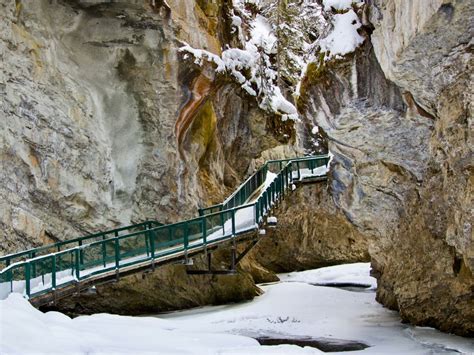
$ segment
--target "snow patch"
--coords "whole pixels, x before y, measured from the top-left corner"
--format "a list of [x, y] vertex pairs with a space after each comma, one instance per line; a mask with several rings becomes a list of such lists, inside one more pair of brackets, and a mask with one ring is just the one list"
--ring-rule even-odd
[[[245, 10], [243, 1], [237, 1], [234, 5], [242, 14], [248, 17], [250, 31], [248, 41], [243, 40], [242, 29], [242, 17], [236, 15], [234, 10], [232, 17], [232, 23], [233, 31], [238, 30], [244, 48], [229, 48], [223, 51], [220, 56], [202, 49], [196, 49], [185, 43], [178, 51], [186, 53], [183, 58], [187, 59], [189, 53], [195, 58], [194, 63], [198, 65], [203, 65], [205, 61], [216, 64], [216, 72], [223, 74], [230, 74], [249, 95], [256, 97], [260, 107], [264, 110], [276, 113], [284, 119], [298, 120], [298, 113], [296, 107], [284, 97], [276, 82], [278, 74], [274, 68], [270, 57], [275, 55], [277, 48], [277, 39], [271, 25], [265, 17], [258, 13], [252, 20]], [[258, 1], [252, 2], [258, 5]]]
[[272, 224], [277, 224], [278, 220], [277, 217], [271, 216], [267, 218], [267, 223]]
[[348, 264], [335, 266], [331, 267], [292, 273], [278, 275], [281, 281], [288, 282], [302, 282], [310, 284], [318, 284], [322, 285], [329, 284], [351, 284], [364, 286], [368, 286], [372, 289], [375, 290], [377, 286], [376, 279], [370, 276], [368, 270], [370, 270], [370, 263], [356, 263], [352, 264]]
[[361, 24], [357, 15], [353, 10], [350, 10], [343, 14], [338, 14], [334, 15], [334, 28], [327, 37], [326, 37], [318, 42], [321, 47], [321, 52], [326, 52], [326, 60], [330, 59], [331, 57], [344, 55], [354, 51], [358, 46], [364, 42], [364, 38], [358, 34], [357, 29], [361, 27]]
[[330, 11], [332, 6], [333, 7], [337, 10], [345, 10], [351, 8], [352, 4], [357, 2], [358, 1], [350, 0], [323, 0], [323, 3], [325, 11]]

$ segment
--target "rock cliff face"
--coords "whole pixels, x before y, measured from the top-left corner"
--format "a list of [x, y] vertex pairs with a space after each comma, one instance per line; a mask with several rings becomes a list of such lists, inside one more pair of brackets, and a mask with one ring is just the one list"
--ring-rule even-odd
[[473, 4], [468, 1], [406, 1], [388, 0], [373, 2], [365, 29], [367, 38], [364, 46], [345, 59], [310, 67], [303, 83], [303, 95], [299, 104], [308, 120], [313, 120], [323, 128], [328, 137], [330, 150], [335, 154], [331, 183], [334, 199], [348, 219], [370, 238], [369, 247], [374, 274], [378, 279], [377, 300], [393, 309], [399, 309], [403, 319], [418, 324], [434, 326], [443, 330], [471, 336], [474, 330], [474, 267], [472, 171], [472, 58]]
[[[292, 126], [266, 114], [233, 83], [216, 77], [213, 71], [186, 61], [178, 50], [184, 41], [196, 47], [219, 53], [224, 42], [230, 42], [228, 3], [224, 1], [153, 0], [120, 2], [67, 0], [51, 2], [47, 0], [13, 1], [0, 1], [0, 181], [0, 253], [12, 252], [148, 219], [170, 222], [196, 216], [198, 207], [221, 201], [246, 175], [255, 157], [275, 149], [278, 156], [291, 151], [287, 144], [295, 141]], [[169, 267], [140, 282], [139, 278], [129, 277], [116, 285], [100, 288], [94, 302], [64, 305], [69, 311], [102, 311], [130, 313], [165, 310], [252, 298], [257, 290], [250, 276], [213, 278], [187, 277], [180, 267]], [[103, 301], [112, 291], [117, 296], [114, 304]], [[177, 297], [163, 297], [167, 293]]]
[[265, 115], [232, 84], [215, 78], [213, 72], [182, 60], [178, 49], [182, 41], [219, 53], [222, 44], [220, 38], [226, 23], [226, 4], [215, 1], [205, 6], [193, 1], [134, 1], [121, 2], [97, 1], [19, 1], [0, 1], [0, 52], [2, 67], [0, 74], [1, 117], [0, 150], [1, 159], [0, 212], [0, 251], [6, 252], [82, 235], [88, 232], [147, 219], [172, 222], [182, 218], [195, 216], [201, 204], [220, 201], [245, 175], [252, 160], [263, 151], [289, 142], [292, 138], [292, 126], [275, 128], [275, 120]]
[[[324, 181], [316, 184], [303, 185], [294, 191], [275, 209], [273, 214], [277, 219], [277, 226], [266, 228], [266, 235], [250, 253], [249, 258], [254, 264], [262, 266], [266, 269], [277, 273], [311, 269], [344, 263], [367, 261], [371, 260], [368, 253], [368, 240], [344, 215], [335, 205], [328, 187]], [[249, 269], [254, 278], [259, 279], [257, 274]]]
[[[221, 201], [263, 159], [296, 155], [297, 145], [312, 148], [311, 127], [318, 125], [334, 156], [328, 191], [322, 185], [301, 188], [278, 208], [279, 229], [270, 232], [244, 263], [237, 278], [187, 278], [181, 266], [167, 267], [143, 278], [133, 276], [62, 305], [71, 312], [110, 311], [120, 313], [141, 313], [251, 298], [258, 292], [253, 282], [275, 280], [274, 272], [320, 266], [339, 262], [366, 260], [367, 243], [378, 284], [377, 299], [388, 307], [399, 310], [404, 320], [464, 335], [474, 334], [474, 278], [472, 143], [472, 42], [474, 5], [468, 0], [367, 0], [363, 11], [359, 11], [365, 43], [353, 53], [330, 61], [309, 64], [297, 104], [303, 118], [298, 127], [261, 111], [253, 98], [224, 75], [217, 76], [209, 63], [200, 67], [178, 50], [184, 43], [219, 55], [226, 44], [237, 43], [229, 0], [137, 0], [122, 2], [67, 0], [0, 0], [0, 227], [0, 253], [14, 251], [146, 219], [170, 222], [196, 215], [197, 207]], [[118, 303], [108, 302], [113, 293]]]

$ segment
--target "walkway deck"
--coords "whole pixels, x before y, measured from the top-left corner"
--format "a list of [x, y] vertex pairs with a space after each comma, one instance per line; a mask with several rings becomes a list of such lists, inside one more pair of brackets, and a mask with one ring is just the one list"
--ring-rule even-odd
[[269, 161], [250, 177], [227, 199], [223, 203], [200, 210], [197, 218], [172, 224], [164, 225], [154, 221], [148, 221], [138, 224], [95, 234], [0, 257], [0, 299], [4, 299], [12, 292], [20, 292], [34, 305], [38, 307], [96, 285], [116, 280], [122, 276], [145, 271], [168, 263], [187, 262], [192, 256], [209, 253], [218, 247], [231, 243], [234, 247], [238, 243], [259, 238], [258, 231], [273, 207], [300, 183], [319, 181], [325, 178], [329, 161], [329, 156], [314, 156], [302, 158]]

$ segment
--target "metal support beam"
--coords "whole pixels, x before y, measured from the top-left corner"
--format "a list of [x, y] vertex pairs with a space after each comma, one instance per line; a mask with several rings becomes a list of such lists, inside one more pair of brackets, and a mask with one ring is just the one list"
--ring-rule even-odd
[[187, 274], [192, 275], [231, 275], [236, 274], [236, 270], [186, 270]]
[[212, 253], [208, 253], [207, 256], [207, 269], [202, 270], [196, 269], [186, 269], [187, 274], [192, 275], [223, 275], [236, 274], [235, 263], [236, 258], [236, 254], [235, 250], [236, 250], [233, 246], [232, 248], [232, 263], [228, 270], [213, 270], [212, 267]]
[[234, 246], [232, 246], [231, 255], [231, 264], [229, 268], [230, 270], [235, 271], [236, 263], [236, 247]]
[[246, 248], [235, 260], [235, 265], [238, 265], [239, 263], [258, 242], [258, 239], [254, 239], [256, 240], [252, 240], [248, 246]]

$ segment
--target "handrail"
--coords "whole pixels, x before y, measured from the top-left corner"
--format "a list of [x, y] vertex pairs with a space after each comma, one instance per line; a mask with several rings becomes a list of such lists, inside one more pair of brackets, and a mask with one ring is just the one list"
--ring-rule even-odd
[[288, 160], [276, 175], [275, 179], [265, 187], [256, 200], [251, 203], [242, 203], [231, 208], [207, 214], [188, 220], [166, 225], [147, 226], [142, 230], [122, 235], [114, 232], [114, 237], [97, 240], [68, 249], [19, 261], [0, 271], [0, 298], [11, 292], [22, 292], [29, 298], [38, 296], [97, 275], [105, 274], [114, 270], [118, 272], [125, 267], [130, 267], [138, 264], [155, 260], [168, 255], [183, 253], [187, 257], [188, 253], [197, 248], [206, 248], [209, 243], [219, 243], [234, 238], [238, 235], [257, 229], [274, 204], [278, 201], [289, 191], [294, 180], [301, 178], [301, 172], [305, 169], [313, 169], [324, 157], [312, 157], [308, 158]]
[[72, 244], [76, 243], [81, 244], [85, 241], [90, 239], [97, 238], [111, 234], [115, 235], [116, 234], [127, 230], [144, 227], [146, 228], [150, 228], [154, 225], [161, 225], [163, 224], [153, 220], [148, 220], [140, 223], [122, 227], [102, 232], [98, 232], [84, 236], [76, 238], [50, 244], [45, 245], [37, 248], [32, 248], [25, 251], [18, 252], [5, 255], [0, 257], [0, 263], [5, 263], [7, 267], [12, 263], [14, 259], [19, 258], [26, 256], [28, 259], [34, 257], [43, 251], [49, 251], [52, 249], [56, 249], [61, 250], [61, 247]]
[[[231, 203], [232, 199], [239, 195], [243, 190], [244, 192], [243, 196], [238, 199], [238, 204], [245, 203], [248, 199], [261, 185], [266, 179], [266, 175], [268, 174], [268, 168], [270, 164], [279, 163], [279, 170], [281, 170], [284, 163], [287, 163], [293, 160], [302, 161], [308, 160], [311, 161], [321, 161], [326, 165], [329, 161], [329, 155], [321, 155], [319, 156], [312, 156], [297, 158], [293, 158], [273, 160], [269, 160], [263, 165], [255, 172], [246, 179], [230, 196], [225, 199], [223, 203], [213, 205], [209, 207], [199, 209], [199, 215], [203, 215], [208, 214], [208, 211], [220, 210], [224, 210], [228, 208]], [[261, 182], [258, 184], [254, 184], [252, 188], [248, 189], [247, 186], [251, 185], [252, 181], [258, 180], [258, 176], [264, 171], [264, 176], [260, 178]], [[235, 206], [235, 203], [232, 205]]]

